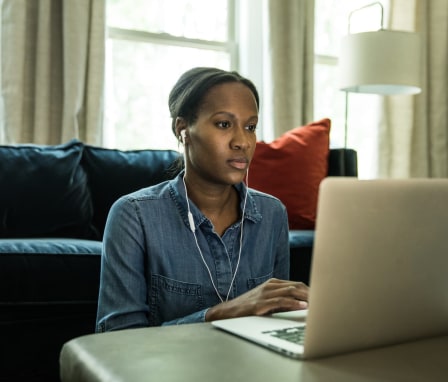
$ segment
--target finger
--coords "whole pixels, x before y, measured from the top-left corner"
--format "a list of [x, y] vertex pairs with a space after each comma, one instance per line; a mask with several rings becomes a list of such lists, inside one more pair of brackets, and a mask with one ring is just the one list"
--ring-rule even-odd
[[285, 311], [300, 310], [307, 309], [308, 305], [307, 302], [299, 300], [292, 298], [281, 297], [277, 298], [273, 298], [268, 300], [264, 300], [263, 303], [259, 304], [256, 310], [255, 315], [263, 315], [268, 314], [274, 312]]
[[284, 297], [294, 298], [299, 300], [308, 301], [308, 292], [309, 288], [305, 284], [299, 283], [287, 283], [283, 284], [270, 285], [268, 289], [264, 291], [264, 295], [266, 299], [285, 296]]
[[287, 280], [282, 280], [273, 278], [268, 280], [264, 283], [259, 286], [261, 287], [265, 287], [269, 289], [275, 289], [279, 287], [282, 287], [293, 286], [300, 289], [310, 289], [307, 285], [302, 282]]

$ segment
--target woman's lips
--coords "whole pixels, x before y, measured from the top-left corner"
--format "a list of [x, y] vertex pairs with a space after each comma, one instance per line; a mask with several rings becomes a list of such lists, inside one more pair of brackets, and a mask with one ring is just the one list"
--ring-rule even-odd
[[230, 166], [240, 170], [244, 170], [246, 169], [248, 164], [248, 160], [245, 158], [235, 158], [237, 159], [232, 159], [227, 162], [231, 165]]

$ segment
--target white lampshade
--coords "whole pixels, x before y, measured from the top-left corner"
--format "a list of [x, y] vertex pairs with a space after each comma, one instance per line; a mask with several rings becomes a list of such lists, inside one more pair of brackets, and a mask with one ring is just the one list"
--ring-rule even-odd
[[350, 34], [344, 37], [341, 43], [341, 51], [339, 65], [339, 73], [340, 89], [347, 92], [367, 93], [387, 95], [398, 94], [416, 94], [421, 92], [420, 83], [420, 39], [418, 33], [386, 30], [379, 31]]

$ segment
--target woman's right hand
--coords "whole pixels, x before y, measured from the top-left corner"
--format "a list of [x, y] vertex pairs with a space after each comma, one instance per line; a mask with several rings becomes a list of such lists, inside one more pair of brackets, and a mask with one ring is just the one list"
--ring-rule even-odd
[[278, 312], [307, 309], [308, 305], [308, 295], [309, 287], [302, 282], [283, 280], [272, 278], [253, 289], [241, 295], [234, 299], [224, 302], [213, 307], [208, 310], [206, 316], [206, 321], [229, 318], [254, 315], [263, 315]]

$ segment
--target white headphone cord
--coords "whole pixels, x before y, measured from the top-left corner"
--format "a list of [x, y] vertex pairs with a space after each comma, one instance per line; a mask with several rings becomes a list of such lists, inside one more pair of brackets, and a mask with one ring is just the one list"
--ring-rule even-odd
[[226, 300], [227, 302], [230, 294], [230, 292], [232, 287], [239, 267], [241, 256], [243, 236], [244, 218], [245, 211], [248, 192], [248, 171], [247, 169], [246, 178], [246, 191], [243, 206], [241, 223], [240, 234], [240, 245], [238, 258], [237, 263], [233, 277], [231, 281], [229, 289], [227, 295]]
[[[216, 286], [212, 275], [209, 267], [204, 257], [201, 249], [199, 245], [197, 237], [195, 231], [194, 221], [193, 216], [190, 209], [189, 199], [186, 185], [185, 180], [185, 173], [183, 177], [183, 181], [186, 197], [187, 206], [188, 212], [188, 217], [190, 228], [194, 236], [196, 246], [200, 254], [202, 260], [206, 268], [213, 287], [217, 295], [221, 302], [224, 302]], [[243, 207], [241, 223], [240, 238], [240, 245], [237, 263], [229, 288], [225, 301], [228, 301], [233, 284], [239, 267], [242, 249], [243, 228], [244, 222], [244, 217], [246, 205], [248, 191], [248, 187], [246, 185], [246, 190]], [[248, 175], [247, 173], [246, 179], [248, 179]]]

